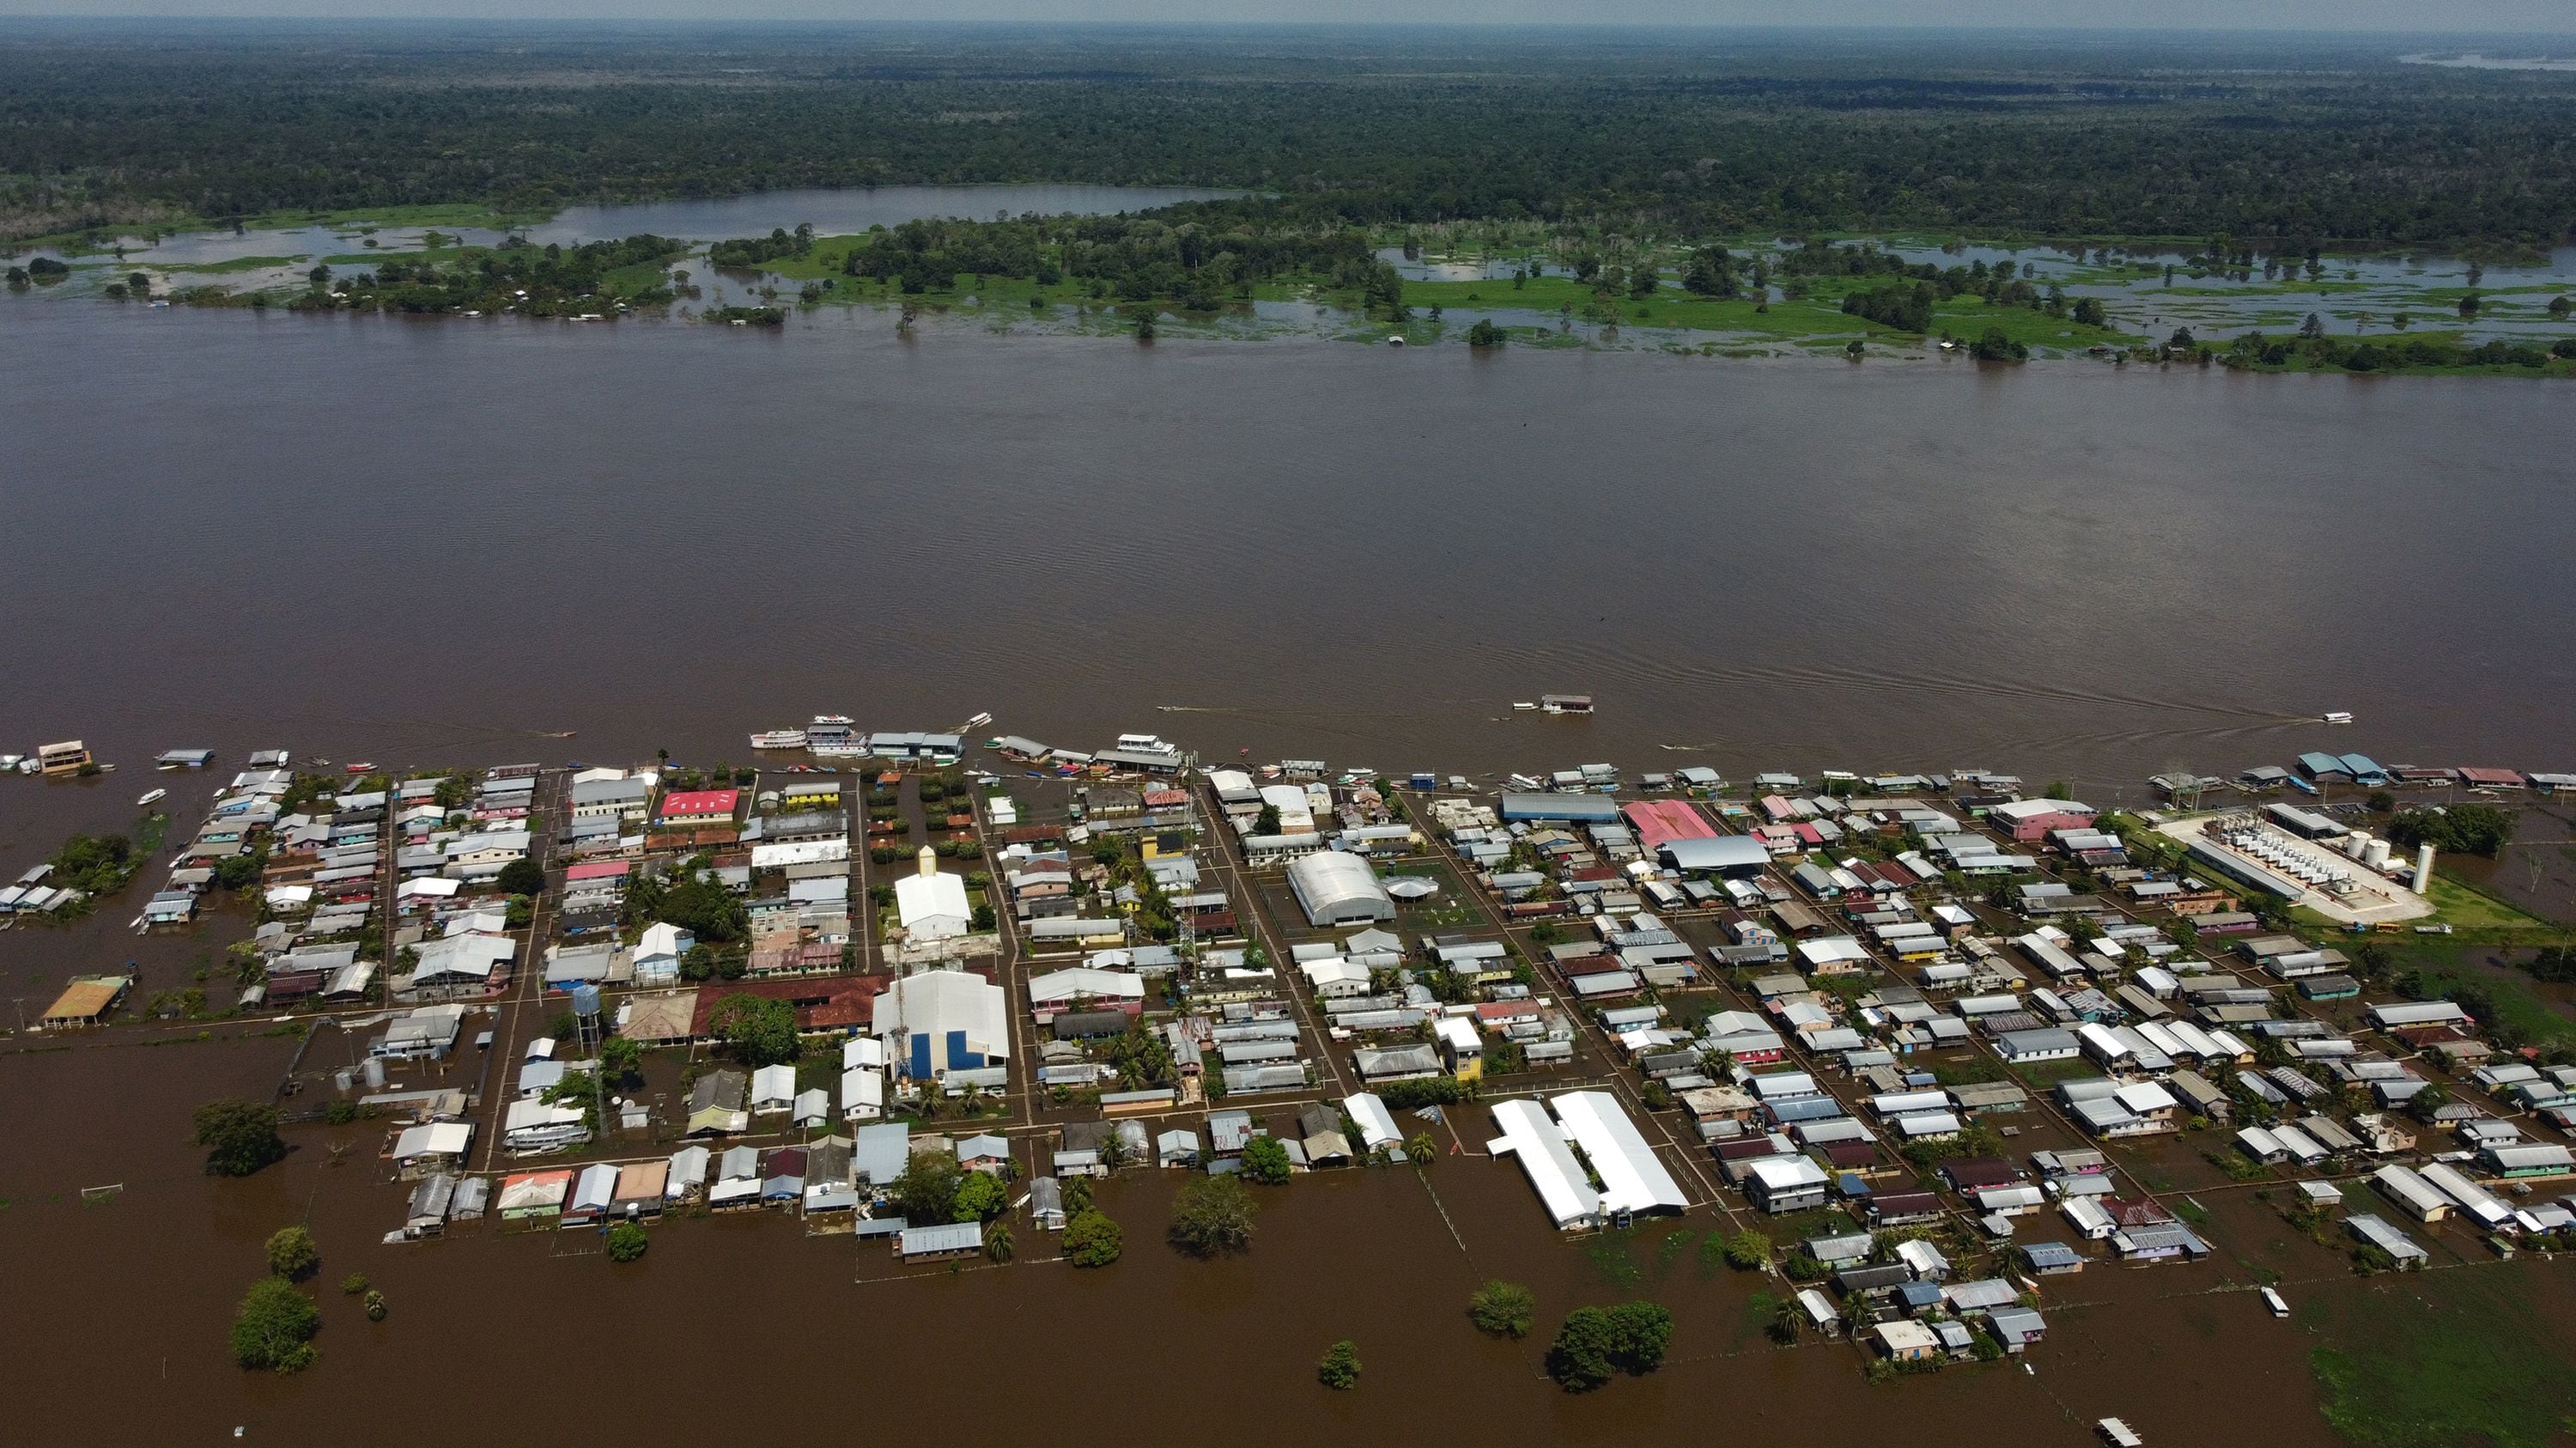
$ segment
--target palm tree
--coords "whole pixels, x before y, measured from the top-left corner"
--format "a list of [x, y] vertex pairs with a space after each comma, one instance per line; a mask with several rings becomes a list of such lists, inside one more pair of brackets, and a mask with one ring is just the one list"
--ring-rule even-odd
[[987, 1255], [993, 1262], [1006, 1263], [1013, 1259], [1015, 1248], [1013, 1233], [1007, 1222], [995, 1221], [984, 1229], [984, 1247]]

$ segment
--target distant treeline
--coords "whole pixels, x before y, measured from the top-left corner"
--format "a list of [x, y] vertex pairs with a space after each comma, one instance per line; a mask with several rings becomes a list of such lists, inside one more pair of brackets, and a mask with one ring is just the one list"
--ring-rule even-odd
[[2276, 250], [2326, 242], [2526, 248], [2562, 241], [2576, 222], [2576, 75], [2398, 66], [2396, 45], [2217, 38], [2066, 45], [1926, 40], [1587, 37], [1558, 34], [1212, 35], [1070, 30], [1007, 39], [976, 31], [655, 34], [594, 40], [507, 29], [162, 26], [20, 26], [0, 56], [0, 234], [28, 235], [92, 220], [179, 213], [211, 219], [463, 200], [537, 210], [576, 201], [722, 195], [788, 187], [1033, 180], [1200, 184], [1262, 190], [1317, 226], [1483, 218], [1641, 218], [1669, 235], [1700, 237], [1918, 228], [2044, 238], [2234, 235]]
[[1402, 288], [1393, 267], [1377, 261], [1365, 235], [1352, 230], [1307, 231], [1293, 208], [1257, 200], [1184, 204], [1132, 215], [979, 221], [913, 221], [875, 234], [843, 264], [849, 276], [895, 281], [907, 294], [948, 287], [959, 274], [1025, 277], [1047, 287], [1071, 282], [1102, 297], [1128, 301], [1171, 299], [1202, 310], [1250, 295], [1252, 283], [1292, 273], [1320, 275], [1336, 286], [1359, 290], [1370, 305], [1396, 305]]
[[[2494, 340], [2474, 344], [2442, 337], [2386, 337], [2364, 338], [2305, 334], [2281, 338], [2250, 331], [2235, 338], [2221, 356], [2234, 364], [2276, 367], [2340, 368], [2352, 372], [2394, 371], [2406, 369], [2511, 366], [2540, 369], [2554, 360], [2576, 361], [2576, 338], [2547, 343]], [[2494, 853], [2492, 846], [2476, 853]]]
[[774, 229], [768, 237], [719, 241], [710, 245], [707, 256], [710, 265], [720, 268], [752, 268], [773, 260], [807, 254], [812, 250], [814, 229], [810, 223], [800, 223], [792, 233], [784, 229]]

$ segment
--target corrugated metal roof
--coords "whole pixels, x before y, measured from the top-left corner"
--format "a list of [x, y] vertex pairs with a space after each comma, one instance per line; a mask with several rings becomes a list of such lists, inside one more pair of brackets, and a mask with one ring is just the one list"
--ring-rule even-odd
[[1562, 1133], [1537, 1101], [1513, 1100], [1494, 1106], [1492, 1116], [1503, 1134], [1488, 1147], [1496, 1155], [1510, 1154], [1518, 1161], [1554, 1222], [1560, 1229], [1585, 1224], [1598, 1217], [1601, 1202], [1565, 1143]]

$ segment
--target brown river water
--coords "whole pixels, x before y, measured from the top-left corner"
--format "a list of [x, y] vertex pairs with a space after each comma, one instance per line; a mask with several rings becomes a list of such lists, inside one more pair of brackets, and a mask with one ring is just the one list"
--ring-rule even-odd
[[[1699, 1261], [1697, 1241], [1720, 1222], [1706, 1212], [1647, 1228], [1619, 1254], [1556, 1239], [1509, 1163], [1449, 1156], [1420, 1180], [1407, 1170], [1344, 1170], [1265, 1190], [1253, 1252], [1214, 1264], [1184, 1260], [1159, 1243], [1170, 1178], [1135, 1174], [1103, 1187], [1101, 1204], [1127, 1226], [1126, 1257], [1094, 1273], [1043, 1260], [894, 1279], [882, 1247], [804, 1235], [778, 1214], [662, 1223], [643, 1264], [612, 1269], [592, 1234], [463, 1226], [445, 1242], [379, 1248], [402, 1198], [374, 1161], [377, 1128], [296, 1128], [291, 1159], [241, 1183], [202, 1177], [183, 1138], [187, 1107], [219, 1093], [260, 1094], [294, 1043], [257, 1039], [0, 1056], [14, 1127], [0, 1143], [0, 1266], [10, 1283], [0, 1333], [21, 1383], [78, 1385], [13, 1402], [11, 1441], [96, 1444], [214, 1441], [241, 1425], [252, 1442], [438, 1444], [464, 1433], [585, 1432], [639, 1443], [743, 1442], [749, 1413], [835, 1440], [947, 1426], [971, 1404], [977, 1432], [1015, 1425], [1061, 1443], [1120, 1443], [1207, 1431], [1258, 1444], [1412, 1442], [1432, 1426], [1482, 1442], [1616, 1444], [1752, 1432], [1790, 1440], [2081, 1444], [2094, 1418], [2118, 1413], [2156, 1442], [2331, 1444], [2306, 1362], [2311, 1347], [2377, 1333], [2420, 1294], [2505, 1293], [2538, 1331], [2563, 1343], [2576, 1316], [2564, 1264], [2494, 1262], [2400, 1279], [2356, 1279], [2338, 1257], [2283, 1232], [2272, 1209], [2218, 1197], [2216, 1262], [2125, 1270], [2103, 1264], [2045, 1285], [2051, 1332], [2028, 1373], [2006, 1363], [1872, 1385], [1854, 1348], [1812, 1340], [1786, 1351], [1764, 1341], [1754, 1280]], [[290, 1221], [307, 1221], [322, 1248], [320, 1365], [292, 1380], [234, 1369], [219, 1344], [234, 1298], [259, 1270], [261, 1238]], [[1573, 1398], [1539, 1376], [1543, 1337], [1567, 1307], [1644, 1295], [1668, 1304], [1677, 1320], [1672, 1359], [1660, 1373]], [[1529, 1283], [1540, 1299], [1540, 1337], [1517, 1344], [1478, 1337], [1462, 1315], [1468, 1292], [1492, 1275]], [[1316, 1388], [1311, 1367], [1327, 1343], [1358, 1340], [1366, 1375], [1351, 1395]], [[2275, 1323], [2244, 1288], [2250, 1265], [2280, 1270], [2300, 1318]], [[372, 1325], [331, 1284], [361, 1270], [393, 1304], [389, 1321]], [[122, 1183], [113, 1202], [83, 1205], [78, 1187]]]
[[[834, 314], [776, 335], [644, 323], [582, 328], [0, 303], [4, 747], [82, 735], [123, 770], [86, 786], [0, 780], [0, 864], [12, 876], [74, 829], [125, 828], [150, 784], [190, 823], [215, 779], [151, 775], [146, 757], [181, 744], [423, 763], [742, 758], [744, 733], [831, 708], [874, 728], [939, 728], [987, 708], [1002, 728], [1083, 747], [1146, 728], [1206, 751], [1476, 773], [1611, 759], [1628, 768], [2009, 768], [2114, 795], [2175, 764], [2221, 773], [2330, 744], [2384, 760], [2571, 768], [2569, 394], [2553, 384], [1788, 362], [1005, 337]], [[370, 1127], [299, 1129], [290, 1161], [243, 1183], [201, 1177], [184, 1119], [210, 1096], [265, 1094], [296, 1044], [233, 1027], [204, 1042], [138, 1027], [65, 1051], [0, 1051], [0, 1350], [15, 1367], [8, 1442], [445, 1442], [491, 1432], [738, 1443], [759, 1432], [1361, 1442], [1632, 1443], [1676, 1437], [2076, 1444], [2113, 1412], [2157, 1442], [2328, 1442], [2306, 1357], [2341, 1314], [2429, 1287], [2366, 1282], [2241, 1198], [2219, 1213], [2221, 1262], [2059, 1279], [2035, 1362], [1869, 1386], [1848, 1347], [1769, 1348], [1746, 1304], [1757, 1283], [1638, 1242], [1627, 1274], [1549, 1232], [1509, 1164], [1459, 1156], [1429, 1173], [1342, 1172], [1272, 1192], [1249, 1258], [1185, 1263], [1158, 1242], [1169, 1182], [1141, 1175], [1105, 1189], [1129, 1254], [1101, 1274], [1041, 1262], [887, 1282], [883, 1255], [770, 1216], [672, 1224], [640, 1267], [612, 1271], [584, 1235], [470, 1230], [443, 1244], [379, 1249], [400, 1211]], [[1568, 1305], [1650, 1293], [1676, 1311], [1675, 1359], [1661, 1374], [1572, 1399], [1538, 1376], [1540, 1347], [1475, 1337], [1463, 1300], [1488, 1275], [1532, 1284], [1544, 1334]], [[268, 1231], [309, 1220], [324, 1250], [322, 1365], [293, 1381], [237, 1371], [219, 1341]], [[34, 1011], [69, 971], [141, 956], [148, 989], [172, 986], [241, 927], [136, 943], [116, 919], [0, 934], [0, 979]], [[2562, 1342], [2576, 1313], [2562, 1268], [2520, 1262], [2431, 1276], [2509, 1282]], [[2259, 1264], [2285, 1273], [2302, 1318], [2275, 1324], [2244, 1293], [2201, 1295]], [[1356, 1394], [1316, 1389], [1316, 1355], [1348, 1335], [1367, 1366]], [[393, 1318], [371, 1326], [327, 1285], [359, 1270], [389, 1294]], [[1541, 690], [1598, 694], [1589, 721], [1512, 714]]]
[[[941, 728], [988, 709], [1003, 729], [1078, 748], [1147, 728], [1205, 752], [1476, 773], [1610, 760], [1627, 768], [2005, 768], [2135, 798], [2158, 769], [2234, 770], [2326, 745], [2404, 762], [2574, 769], [2570, 470], [2576, 410], [2556, 383], [2133, 372], [2078, 361], [1987, 372], [1966, 361], [1762, 363], [1633, 355], [997, 336], [829, 310], [774, 334], [643, 322], [593, 326], [147, 310], [0, 298], [0, 393], [10, 409], [0, 611], [10, 641], [0, 740], [82, 737], [127, 763], [183, 743], [239, 754], [265, 744], [378, 763], [743, 758], [746, 732], [834, 710], [875, 728]], [[1589, 721], [1512, 713], [1544, 691], [1598, 695]]]

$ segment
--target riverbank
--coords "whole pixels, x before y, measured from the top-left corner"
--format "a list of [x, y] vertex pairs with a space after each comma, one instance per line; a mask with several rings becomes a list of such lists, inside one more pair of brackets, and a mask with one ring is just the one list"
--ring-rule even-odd
[[[2064, 359], [2396, 374], [2570, 375], [2576, 254], [2482, 261], [2415, 253], [2267, 252], [2229, 241], [1984, 239], [1919, 235], [1697, 238], [1621, 233], [1597, 223], [1471, 220], [1317, 231], [1281, 217], [1273, 200], [1133, 187], [963, 187], [775, 193], [721, 201], [573, 208], [546, 220], [440, 207], [316, 214], [301, 229], [86, 240], [72, 255], [36, 250], [9, 274], [17, 291], [258, 309], [735, 320], [840, 308], [914, 327], [963, 322], [983, 330], [1238, 340], [1313, 339], [1774, 357], [1904, 358], [1957, 350], [1991, 362]], [[524, 249], [663, 254], [660, 263], [584, 280], [579, 296], [514, 297], [486, 273], [527, 267]]]

